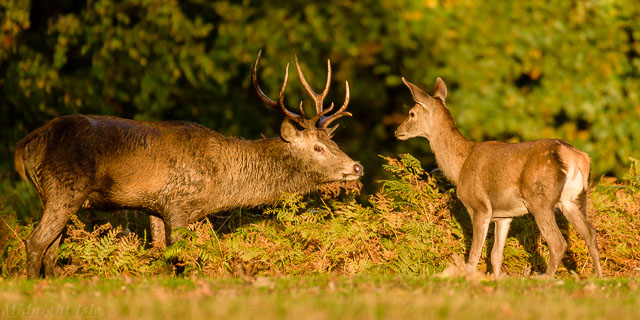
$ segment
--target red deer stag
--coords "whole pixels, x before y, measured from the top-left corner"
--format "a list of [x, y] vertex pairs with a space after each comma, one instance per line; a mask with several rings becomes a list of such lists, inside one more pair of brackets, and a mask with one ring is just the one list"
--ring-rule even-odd
[[495, 221], [495, 239], [491, 255], [494, 276], [499, 277], [505, 243], [512, 218], [531, 212], [550, 250], [550, 256], [545, 276], [553, 277], [567, 246], [555, 220], [555, 210], [560, 209], [568, 220], [575, 225], [578, 231], [585, 240], [598, 276], [602, 275], [596, 239], [596, 231], [586, 218], [586, 199], [590, 170], [590, 158], [563, 140], [549, 139], [518, 143], [490, 142], [473, 142], [468, 140], [459, 132], [451, 115], [445, 105], [447, 90], [444, 80], [437, 78], [433, 97], [403, 78], [404, 82], [411, 92], [415, 103], [406, 119], [395, 132], [396, 137], [401, 140], [417, 137], [428, 138], [439, 168], [449, 180], [457, 186], [457, 195], [469, 212], [473, 227], [473, 237], [468, 262], [468, 269], [476, 270], [490, 222]]
[[151, 214], [152, 239], [170, 243], [176, 240], [171, 235], [172, 230], [214, 213], [239, 207], [252, 207], [276, 202], [283, 193], [308, 193], [323, 184], [339, 181], [355, 180], [363, 175], [364, 168], [342, 152], [331, 138], [336, 127], [328, 126], [339, 117], [352, 115], [346, 111], [349, 100], [349, 90], [347, 82], [345, 102], [338, 111], [328, 116], [333, 107], [323, 108], [323, 101], [328, 92], [331, 79], [330, 61], [326, 85], [322, 94], [315, 93], [306, 81], [296, 58], [296, 64], [301, 82], [314, 101], [316, 114], [308, 120], [300, 107], [300, 115], [286, 109], [283, 99], [288, 77], [287, 67], [278, 102], [272, 101], [259, 88], [257, 80], [258, 53], [252, 72], [253, 86], [262, 100], [285, 116], [281, 126], [281, 138], [246, 140], [223, 136], [197, 124], [184, 122], [144, 122], [113, 117], [78, 115], [60, 117], [52, 120], [16, 143], [15, 167], [24, 179], [28, 176], [35, 186], [43, 207], [43, 218], [27, 239], [27, 274], [31, 278], [40, 276], [43, 259], [45, 275], [52, 275], [55, 252], [70, 214], [74, 214], [80, 207], [104, 210], [130, 209], [141, 210]]

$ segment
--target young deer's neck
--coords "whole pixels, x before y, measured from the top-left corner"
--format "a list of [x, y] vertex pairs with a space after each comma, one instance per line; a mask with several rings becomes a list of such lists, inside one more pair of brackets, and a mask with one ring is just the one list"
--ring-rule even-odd
[[439, 115], [433, 119], [434, 126], [428, 137], [432, 151], [435, 155], [437, 164], [439, 168], [451, 182], [457, 185], [459, 176], [462, 166], [470, 153], [475, 142], [470, 141], [463, 136], [457, 128], [451, 115], [447, 109], [443, 107], [439, 111]]

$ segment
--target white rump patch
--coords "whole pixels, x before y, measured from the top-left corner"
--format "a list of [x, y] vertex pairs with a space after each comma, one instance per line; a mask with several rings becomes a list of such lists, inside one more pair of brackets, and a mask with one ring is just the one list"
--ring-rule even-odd
[[582, 193], [585, 188], [584, 184], [584, 178], [581, 172], [577, 169], [575, 164], [573, 163], [571, 164], [567, 164], [568, 168], [565, 173], [566, 173], [566, 179], [564, 187], [561, 196], [560, 200], [563, 205], [566, 206], [573, 202]]

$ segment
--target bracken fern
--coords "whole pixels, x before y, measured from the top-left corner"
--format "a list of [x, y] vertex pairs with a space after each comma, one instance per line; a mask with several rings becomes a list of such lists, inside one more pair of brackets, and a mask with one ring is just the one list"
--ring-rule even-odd
[[92, 232], [85, 231], [85, 225], [73, 214], [70, 218], [73, 223], [67, 227], [67, 236], [58, 249], [58, 258], [68, 261], [59, 272], [63, 275], [70, 276], [96, 275], [102, 277], [114, 276], [125, 272], [135, 275], [147, 275], [155, 272], [162, 263], [159, 259], [159, 248], [153, 247], [149, 249], [145, 248], [146, 240], [146, 233], [143, 239], [133, 233], [123, 234], [121, 225], [114, 228], [109, 223], [95, 226]]

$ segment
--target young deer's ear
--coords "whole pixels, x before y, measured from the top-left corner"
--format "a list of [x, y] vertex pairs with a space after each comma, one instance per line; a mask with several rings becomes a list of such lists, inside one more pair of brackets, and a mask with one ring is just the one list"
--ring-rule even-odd
[[447, 94], [447, 89], [446, 85], [443, 80], [439, 77], [437, 77], [434, 92], [434, 97], [440, 99], [444, 104]]
[[427, 105], [427, 103], [430, 99], [431, 97], [421, 89], [408, 81], [403, 77], [402, 76], [402, 80], [409, 89], [411, 91], [413, 98], [416, 103], [421, 103], [419, 104]]
[[301, 134], [297, 128], [296, 128], [294, 123], [288, 119], [286, 119], [282, 122], [281, 127], [281, 135], [282, 139], [288, 142], [293, 142], [297, 140], [301, 137]]

